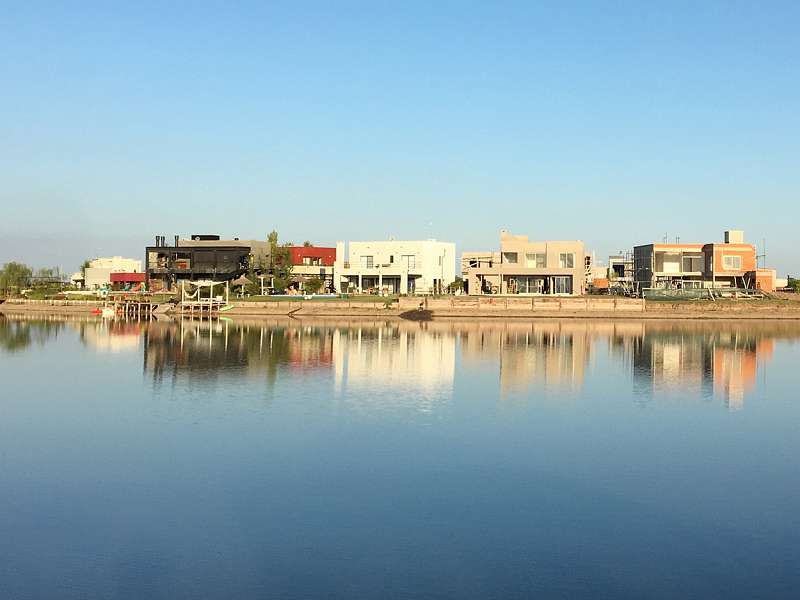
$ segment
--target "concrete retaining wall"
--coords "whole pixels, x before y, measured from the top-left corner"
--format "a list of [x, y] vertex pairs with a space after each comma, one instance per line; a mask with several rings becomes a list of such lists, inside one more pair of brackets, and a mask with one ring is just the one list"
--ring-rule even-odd
[[233, 309], [224, 314], [229, 315], [257, 315], [274, 316], [283, 315], [312, 316], [316, 315], [325, 316], [342, 316], [349, 315], [358, 316], [395, 315], [399, 314], [396, 301], [388, 309], [383, 302], [364, 302], [343, 300], [339, 301], [301, 301], [231, 302]]
[[5, 312], [48, 313], [52, 314], [73, 313], [89, 313], [93, 310], [102, 305], [103, 301], [81, 300], [41, 300], [19, 299], [10, 299], [0, 304], [0, 312]]
[[422, 303], [422, 308], [432, 311], [435, 316], [516, 316], [520, 314], [534, 315], [545, 314], [576, 314], [643, 313], [645, 301], [620, 297], [558, 297], [554, 298], [532, 297], [510, 297], [474, 296], [469, 297], [435, 298], [400, 298], [399, 303], [400, 312], [418, 309]]
[[689, 316], [697, 316], [709, 318], [800, 318], [800, 302], [776, 302], [753, 300], [745, 301], [689, 302], [674, 302], [652, 301], [646, 302], [645, 311], [648, 315], [671, 315], [676, 317]]
[[[388, 306], [383, 302], [369, 302], [357, 300], [307, 301], [232, 302], [234, 308], [223, 314], [232, 316], [273, 317], [392, 317], [421, 307], [432, 312], [433, 318], [446, 317], [474, 319], [489, 318], [517, 318], [544, 317], [664, 319], [686, 318], [699, 319], [800, 319], [800, 302], [753, 301], [697, 302], [657, 302], [619, 297], [565, 297], [561, 298], [488, 296], [482, 297], [461, 296], [448, 298], [402, 297]], [[88, 313], [102, 305], [102, 301], [73, 300], [22, 300], [16, 299], [0, 304], [0, 312], [10, 313], [59, 314]]]

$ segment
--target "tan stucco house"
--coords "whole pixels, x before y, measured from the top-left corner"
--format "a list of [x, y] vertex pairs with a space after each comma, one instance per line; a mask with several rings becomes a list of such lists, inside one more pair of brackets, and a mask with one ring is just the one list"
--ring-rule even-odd
[[496, 294], [509, 295], [581, 295], [585, 290], [584, 245], [582, 241], [530, 241], [526, 235], [514, 235], [502, 229], [500, 233], [500, 252], [463, 252], [462, 257], [462, 273], [468, 295]]

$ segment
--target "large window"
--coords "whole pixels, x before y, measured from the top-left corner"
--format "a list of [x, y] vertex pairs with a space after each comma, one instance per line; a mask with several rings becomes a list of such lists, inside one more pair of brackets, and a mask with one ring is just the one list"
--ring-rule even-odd
[[544, 290], [545, 281], [543, 277], [525, 276], [521, 276], [517, 278], [517, 293], [524, 294], [542, 294]]
[[703, 255], [683, 255], [682, 260], [682, 271], [687, 273], [690, 272], [703, 272]]
[[518, 253], [514, 252], [505, 252], [502, 254], [503, 262], [511, 264], [516, 264], [518, 261]]
[[553, 294], [572, 294], [572, 276], [557, 276], [553, 278]]
[[364, 268], [370, 269], [374, 267], [374, 257], [370, 255], [371, 256], [362, 256], [360, 257], [361, 263], [361, 267]]
[[559, 268], [566, 268], [570, 269], [574, 268], [575, 253], [561, 253], [559, 256]]
[[724, 270], [729, 271], [736, 271], [741, 270], [741, 256], [723, 255], [723, 266]]
[[526, 268], [546, 268], [546, 253], [526, 253]]
[[416, 255], [401, 255], [401, 264], [407, 268], [410, 269], [416, 268]]

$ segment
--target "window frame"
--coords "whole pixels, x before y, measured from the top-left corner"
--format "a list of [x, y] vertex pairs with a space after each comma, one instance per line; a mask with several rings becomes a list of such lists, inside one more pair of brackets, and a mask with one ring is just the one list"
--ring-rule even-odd
[[[722, 259], [722, 265], [724, 271], [742, 271], [742, 256], [737, 254], [727, 255], [723, 254]], [[728, 261], [731, 260], [735, 260], [737, 266], [729, 266]]]
[[416, 269], [416, 255], [414, 254], [406, 255], [401, 255], [401, 266], [403, 266], [407, 269]]
[[[681, 254], [681, 272], [691, 272], [691, 273], [703, 271], [704, 257], [702, 254]], [[690, 266], [694, 263], [696, 264], [693, 266], [699, 266], [699, 269], [686, 268], [686, 261], [691, 261]], [[699, 260], [699, 265], [695, 263]]]
[[[533, 268], [542, 269], [547, 268], [547, 257], [546, 252], [525, 252], [525, 260], [526, 268]], [[529, 258], [533, 256], [533, 259]]]

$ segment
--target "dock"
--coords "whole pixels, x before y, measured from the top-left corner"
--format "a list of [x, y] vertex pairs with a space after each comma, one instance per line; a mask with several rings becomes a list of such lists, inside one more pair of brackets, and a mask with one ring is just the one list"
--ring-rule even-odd
[[[176, 307], [176, 312], [182, 316], [192, 318], [200, 318], [216, 316], [229, 306], [230, 286], [228, 282], [203, 281], [190, 281], [182, 283], [181, 292], [181, 301]], [[224, 295], [215, 295], [214, 290], [215, 286], [224, 286]], [[187, 291], [187, 286], [196, 288], [191, 292]]]

